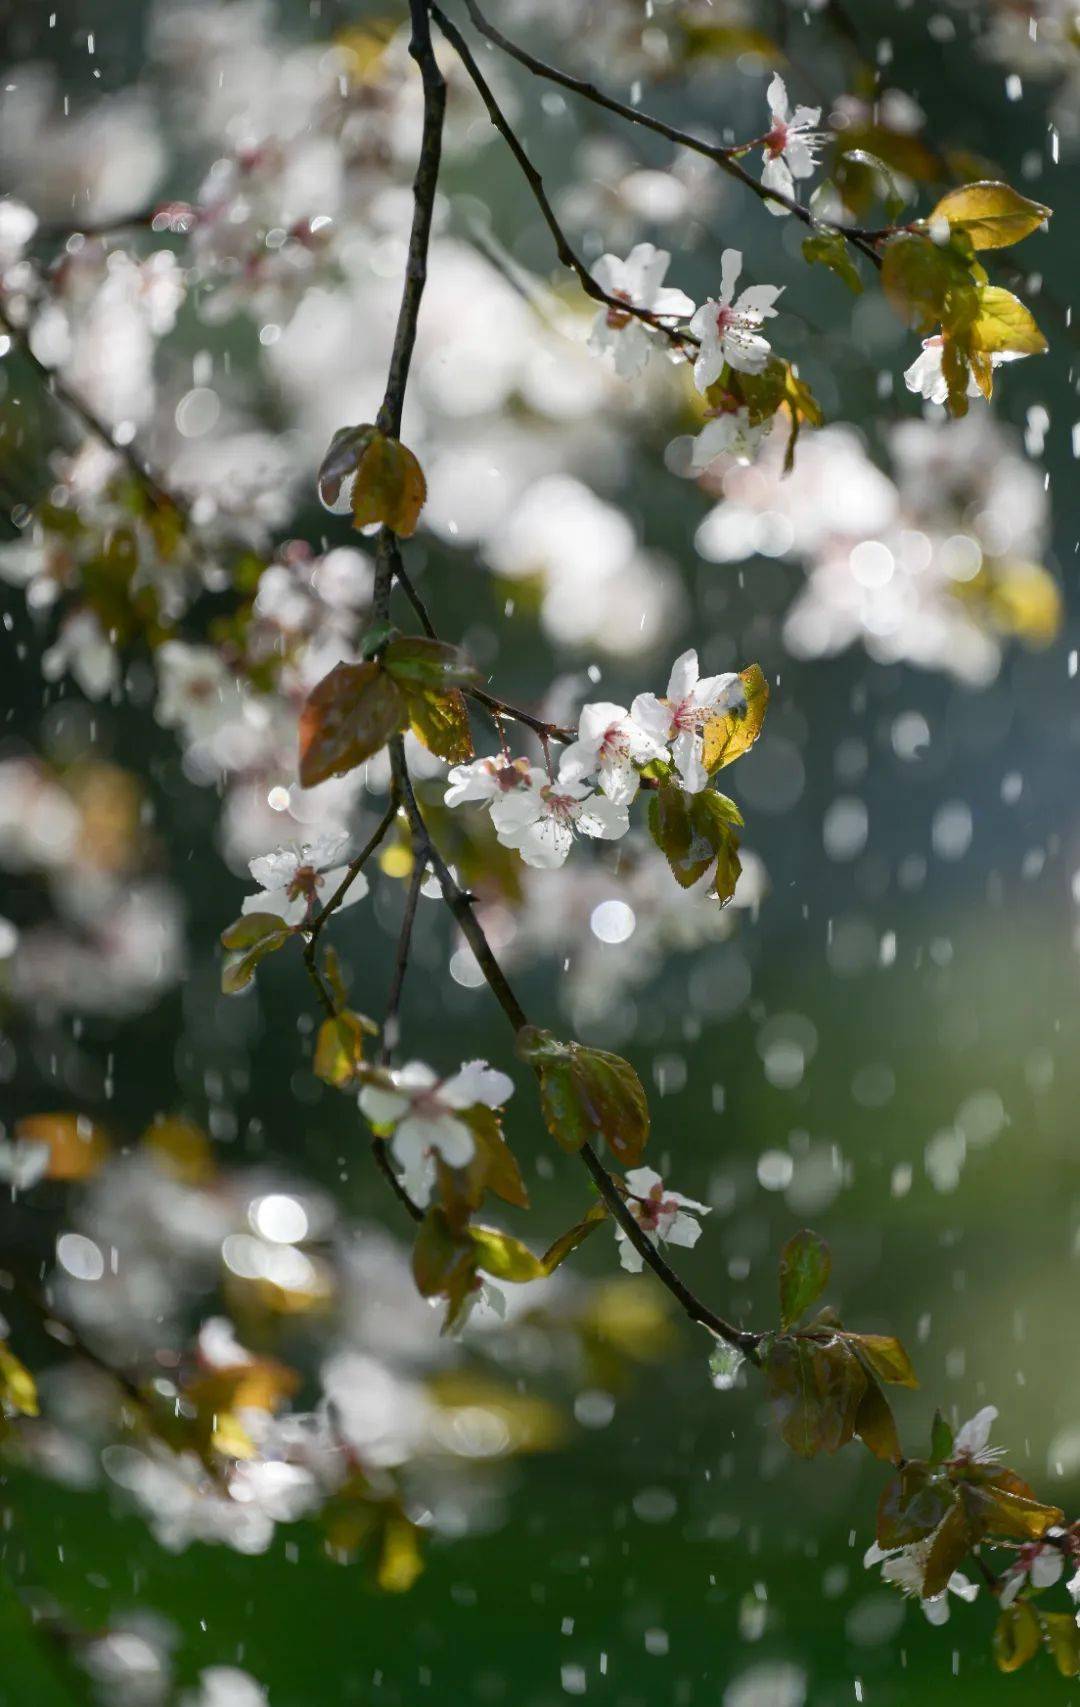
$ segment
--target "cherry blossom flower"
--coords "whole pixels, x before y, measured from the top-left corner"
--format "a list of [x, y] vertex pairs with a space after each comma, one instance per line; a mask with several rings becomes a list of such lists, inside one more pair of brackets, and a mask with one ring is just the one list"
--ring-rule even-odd
[[989, 1464], [996, 1463], [1005, 1449], [988, 1445], [991, 1428], [998, 1415], [997, 1407], [985, 1406], [958, 1429], [954, 1438], [953, 1461]]
[[[922, 354], [904, 371], [905, 384], [909, 390], [922, 396], [926, 401], [939, 405], [947, 404], [948, 388], [943, 369], [944, 341], [942, 335], [937, 334], [922, 341]], [[992, 368], [996, 368], [1008, 361], [1022, 359], [1017, 352], [992, 352], [991, 357]], [[982, 395], [974, 376], [970, 374], [965, 395], [975, 398]]]
[[390, 1147], [402, 1170], [404, 1183], [414, 1201], [424, 1206], [428, 1202], [434, 1180], [436, 1155], [453, 1168], [468, 1164], [476, 1148], [473, 1133], [459, 1114], [478, 1105], [493, 1109], [501, 1107], [513, 1092], [513, 1080], [481, 1060], [466, 1062], [453, 1076], [441, 1081], [433, 1069], [421, 1062], [411, 1062], [364, 1085], [359, 1094], [359, 1107], [372, 1126], [392, 1128]]
[[[635, 245], [625, 261], [612, 254], [603, 254], [593, 268], [594, 278], [610, 296], [670, 320], [682, 319], [694, 313], [694, 303], [682, 291], [661, 285], [672, 257], [648, 242]], [[612, 356], [616, 373], [626, 379], [634, 379], [644, 370], [654, 345], [648, 329], [641, 320], [629, 312], [608, 306], [597, 315], [589, 339], [590, 347], [596, 352]]]
[[743, 464], [748, 464], [755, 459], [762, 443], [772, 430], [774, 418], [768, 417], [757, 423], [751, 423], [748, 408], [743, 406], [733, 409], [721, 410], [709, 419], [694, 440], [690, 460], [691, 469], [699, 472], [707, 468], [721, 455], [726, 455]]
[[648, 736], [671, 747], [671, 756], [687, 790], [695, 794], [706, 788], [708, 777], [703, 761], [703, 727], [710, 717], [723, 713], [739, 703], [745, 693], [739, 676], [732, 672], [700, 679], [697, 652], [690, 648], [674, 662], [664, 698], [648, 693], [637, 695], [631, 707], [631, 718]]
[[999, 1590], [998, 1603], [1003, 1608], [1012, 1604], [1027, 1582], [1036, 1590], [1054, 1586], [1064, 1574], [1065, 1563], [1063, 1554], [1052, 1538], [1062, 1536], [1062, 1531], [1052, 1528], [1047, 1533], [1047, 1539], [1030, 1543], [1022, 1547], [1003, 1576]]
[[941, 1625], [948, 1621], [950, 1614], [948, 1595], [953, 1593], [966, 1602], [974, 1601], [978, 1592], [978, 1585], [974, 1584], [961, 1572], [953, 1572], [948, 1581], [946, 1589], [931, 1597], [923, 1597], [922, 1590], [926, 1567], [937, 1531], [932, 1535], [912, 1545], [890, 1551], [881, 1549], [875, 1541], [864, 1555], [864, 1564], [868, 1569], [880, 1563], [882, 1567], [882, 1579], [898, 1588], [907, 1596], [918, 1598], [924, 1614], [930, 1624]]
[[116, 651], [95, 614], [89, 609], [77, 610], [65, 620], [55, 642], [43, 655], [41, 667], [44, 678], [49, 681], [59, 680], [64, 674], [70, 674], [88, 698], [96, 700], [106, 697], [115, 689], [119, 681], [119, 663]]
[[480, 803], [491, 804], [505, 795], [530, 786], [532, 768], [526, 758], [510, 759], [506, 754], [478, 759], [452, 768], [447, 775], [448, 787], [444, 797], [445, 805], [452, 807], [465, 803]]
[[179, 727], [189, 742], [209, 741], [231, 720], [242, 712], [242, 699], [238, 680], [213, 648], [193, 646], [181, 641], [169, 640], [158, 649], [155, 660], [158, 668], [159, 686], [155, 715], [158, 722], [167, 727]]
[[608, 702], [596, 702], [583, 706], [579, 719], [577, 740], [566, 747], [561, 756], [560, 777], [570, 782], [581, 782], [595, 776], [600, 790], [615, 804], [629, 805], [637, 795], [640, 784], [639, 766], [664, 755], [664, 747], [635, 723], [624, 707]]
[[[702, 1230], [700, 1223], [695, 1217], [710, 1213], [707, 1206], [677, 1193], [666, 1190], [661, 1176], [651, 1168], [640, 1168], [626, 1172], [625, 1181], [630, 1196], [626, 1200], [627, 1207], [637, 1223], [654, 1244], [668, 1243], [688, 1248], [696, 1244]], [[630, 1241], [626, 1231], [617, 1223], [615, 1230], [621, 1266], [628, 1271], [636, 1274], [643, 1269], [643, 1258]]]
[[[332, 896], [346, 875], [347, 866], [339, 861], [349, 842], [348, 835], [322, 836], [298, 847], [282, 847], [248, 862], [252, 876], [261, 887], [256, 895], [244, 897], [242, 913], [262, 912], [278, 914], [288, 925], [299, 925], [309, 916], [309, 911]], [[362, 872], [357, 874], [339, 905], [343, 909], [362, 899], [368, 892], [368, 882]]]
[[719, 299], [710, 298], [694, 313], [689, 329], [702, 340], [694, 371], [695, 382], [701, 392], [717, 380], [726, 364], [739, 371], [752, 374], [761, 372], [767, 364], [772, 346], [759, 330], [764, 320], [776, 315], [775, 303], [784, 288], [767, 285], [750, 286], [735, 300], [735, 288], [742, 269], [742, 253], [733, 249], [725, 249], [721, 258], [721, 289]]
[[529, 787], [511, 792], [492, 803], [491, 816], [500, 843], [519, 851], [526, 865], [549, 869], [563, 865], [571, 846], [575, 832], [598, 839], [615, 840], [629, 831], [628, 808], [589, 786], [562, 773], [553, 781], [539, 767], [531, 767]]
[[[764, 186], [790, 198], [794, 196], [795, 180], [811, 177], [816, 167], [816, 152], [823, 140], [816, 129], [822, 109], [798, 106], [791, 113], [786, 87], [781, 77], [775, 73], [766, 93], [773, 125], [764, 139], [763, 167], [761, 181]], [[791, 210], [783, 204], [770, 199], [765, 203], [773, 215], [786, 216]]]

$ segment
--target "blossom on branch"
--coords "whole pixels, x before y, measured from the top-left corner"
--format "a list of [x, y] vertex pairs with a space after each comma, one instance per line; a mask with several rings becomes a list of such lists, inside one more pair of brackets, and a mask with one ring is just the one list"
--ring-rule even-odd
[[[928, 402], [943, 406], [948, 402], [949, 388], [944, 372], [944, 339], [940, 333], [923, 340], [921, 355], [904, 371], [904, 379], [908, 390], [921, 396]], [[1022, 359], [1018, 353], [994, 351], [988, 358], [995, 369], [1007, 361]], [[973, 373], [969, 373], [966, 395], [973, 398], [980, 397], [982, 393]]]
[[974, 1601], [979, 1588], [960, 1572], [953, 1572], [948, 1579], [947, 1588], [936, 1595], [924, 1597], [921, 1591], [936, 1531], [931, 1536], [911, 1545], [889, 1551], [883, 1550], [874, 1542], [864, 1556], [864, 1564], [868, 1569], [880, 1563], [882, 1567], [882, 1579], [898, 1588], [907, 1596], [918, 1598], [924, 1615], [931, 1624], [942, 1625], [948, 1621], [950, 1614], [948, 1596], [950, 1592], [966, 1602]]
[[[774, 74], [766, 95], [772, 121], [770, 130], [765, 137], [761, 181], [765, 187], [790, 198], [794, 198], [795, 180], [811, 177], [817, 165], [816, 154], [824, 139], [817, 129], [822, 109], [798, 106], [791, 112], [785, 83], [778, 74]], [[773, 215], [786, 216], [792, 210], [771, 199], [765, 203]]]
[[[661, 285], [671, 260], [670, 253], [649, 243], [640, 243], [635, 246], [624, 261], [611, 253], [602, 255], [593, 268], [594, 279], [607, 294], [665, 320], [680, 320], [694, 313], [694, 303], [682, 291]], [[634, 314], [609, 305], [601, 310], [595, 319], [589, 340], [590, 347], [595, 351], [612, 357], [615, 370], [624, 379], [634, 379], [643, 371], [654, 346], [647, 326]]]
[[628, 832], [629, 824], [627, 805], [618, 803], [579, 780], [572, 780], [562, 772], [553, 780], [537, 767], [532, 768], [529, 787], [503, 796], [492, 803], [491, 816], [500, 843], [517, 850], [526, 864], [542, 868], [561, 867], [569, 852], [575, 832], [597, 839], [616, 840]]
[[731, 709], [745, 698], [745, 689], [738, 674], [731, 672], [700, 679], [697, 651], [690, 648], [674, 662], [664, 698], [646, 692], [635, 697], [631, 709], [632, 721], [656, 741], [670, 747], [672, 759], [688, 792], [697, 794], [707, 786], [708, 776], [703, 760], [703, 728], [708, 719]]
[[[695, 1245], [702, 1231], [698, 1217], [709, 1213], [708, 1206], [666, 1189], [660, 1175], [650, 1167], [627, 1171], [624, 1178], [629, 1195], [625, 1200], [628, 1210], [647, 1237], [655, 1244], [669, 1243], [687, 1248]], [[621, 1266], [628, 1272], [639, 1273], [645, 1261], [621, 1225], [616, 1224], [615, 1230]]]
[[742, 269], [742, 253], [733, 249], [725, 249], [721, 258], [721, 288], [719, 299], [710, 298], [694, 313], [689, 329], [702, 340], [694, 371], [695, 383], [702, 392], [717, 380], [726, 364], [739, 371], [753, 374], [763, 371], [771, 353], [771, 344], [759, 331], [763, 321], [776, 315], [775, 303], [784, 287], [758, 285], [747, 288], [735, 299], [735, 288]]
[[[289, 925], [299, 925], [334, 895], [347, 873], [347, 866], [339, 862], [349, 843], [348, 835], [324, 835], [298, 847], [282, 847], [250, 861], [249, 868], [260, 889], [255, 895], [244, 897], [242, 913], [276, 913]], [[357, 873], [339, 904], [339, 909], [347, 907], [362, 899], [368, 892], [368, 883], [363, 873]]]
[[719, 411], [708, 420], [693, 441], [689, 464], [696, 473], [708, 468], [720, 455], [726, 455], [743, 464], [751, 463], [774, 426], [775, 417], [767, 417], [756, 423], [752, 421], [746, 405]]
[[493, 1110], [501, 1107], [514, 1091], [513, 1080], [481, 1059], [464, 1063], [457, 1072], [443, 1081], [425, 1062], [412, 1062], [397, 1070], [385, 1070], [362, 1087], [358, 1100], [361, 1112], [376, 1130], [389, 1132], [390, 1147], [402, 1170], [403, 1182], [414, 1202], [425, 1206], [430, 1198], [437, 1157], [453, 1168], [467, 1165], [475, 1151], [475, 1136], [461, 1114], [479, 1105]]
[[622, 706], [608, 702], [594, 702], [583, 707], [579, 718], [578, 739], [566, 748], [561, 756], [560, 777], [570, 782], [579, 782], [595, 776], [600, 790], [615, 804], [628, 805], [636, 797], [640, 784], [639, 766], [664, 756], [664, 747], [637, 724]]

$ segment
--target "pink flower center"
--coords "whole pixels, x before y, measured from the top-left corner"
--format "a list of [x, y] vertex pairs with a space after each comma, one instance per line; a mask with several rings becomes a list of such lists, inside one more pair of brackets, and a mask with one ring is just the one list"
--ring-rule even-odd
[[301, 865], [286, 889], [289, 900], [295, 900], [302, 897], [314, 902], [323, 883], [323, 876], [310, 865]]
[[[623, 329], [633, 317], [631, 313], [625, 311], [609, 305], [607, 312], [606, 319], [607, 326], [612, 329]], [[631, 303], [631, 297], [625, 292], [620, 290], [614, 290], [610, 294], [621, 302]]]
[[568, 823], [572, 822], [575, 811], [579, 803], [573, 796], [558, 794], [552, 786], [546, 786], [540, 790], [546, 813], [557, 820]]
[[789, 127], [784, 121], [776, 120], [764, 140], [764, 148], [771, 158], [778, 158], [784, 151], [789, 141]]

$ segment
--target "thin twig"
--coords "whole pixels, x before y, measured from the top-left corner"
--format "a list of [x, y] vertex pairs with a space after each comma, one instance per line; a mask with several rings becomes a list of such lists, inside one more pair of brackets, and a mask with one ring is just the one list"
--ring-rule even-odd
[[[792, 197], [768, 187], [752, 176], [735, 157], [743, 148], [730, 149], [707, 141], [605, 94], [594, 84], [566, 73], [535, 56], [508, 38], [488, 20], [475, 0], [464, 1], [475, 28], [495, 45], [534, 74], [556, 84], [636, 125], [649, 129], [670, 141], [708, 158], [761, 200], [782, 206], [808, 226], [819, 226], [835, 231], [880, 268], [881, 261], [872, 245], [858, 231], [835, 222], [819, 219]], [[433, 12], [443, 28], [442, 18], [433, 6]]]
[[621, 315], [630, 315], [666, 337], [682, 353], [688, 346], [696, 348], [699, 342], [696, 336], [672, 326], [654, 312], [604, 290], [570, 243], [550, 203], [541, 175], [533, 164], [499, 104], [462, 35], [437, 5], [432, 3], [431, 12], [441, 31], [455, 49], [483, 101], [493, 125], [506, 142], [522, 170], [553, 239], [559, 261], [576, 275], [584, 291], [589, 297]]

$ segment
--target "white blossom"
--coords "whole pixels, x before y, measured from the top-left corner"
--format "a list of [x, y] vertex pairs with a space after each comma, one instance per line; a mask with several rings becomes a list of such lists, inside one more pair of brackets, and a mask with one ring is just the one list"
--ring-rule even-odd
[[1059, 1546], [1055, 1545], [1053, 1537], [1061, 1537], [1063, 1531], [1052, 1529], [1047, 1532], [1048, 1539], [1032, 1542], [1022, 1547], [1002, 1577], [998, 1597], [999, 1606], [1003, 1608], [1012, 1604], [1027, 1582], [1036, 1590], [1053, 1586], [1063, 1577], [1065, 1566], [1064, 1556]]
[[[624, 1177], [629, 1196], [625, 1204], [638, 1225], [654, 1244], [668, 1243], [688, 1248], [696, 1244], [702, 1230], [698, 1217], [709, 1213], [708, 1206], [666, 1189], [661, 1176], [651, 1168], [639, 1168], [626, 1173]], [[627, 1271], [635, 1273], [642, 1271], [644, 1259], [631, 1242], [623, 1227], [617, 1223], [615, 1229], [621, 1265]]]
[[569, 852], [575, 832], [597, 839], [614, 840], [625, 834], [629, 828], [628, 808], [582, 782], [570, 779], [561, 773], [554, 781], [539, 767], [531, 767], [529, 787], [506, 794], [493, 803], [490, 814], [500, 843], [519, 851], [525, 864], [542, 868], [561, 867]]
[[[922, 341], [922, 352], [904, 372], [905, 383], [908, 390], [921, 396], [927, 401], [939, 405], [947, 404], [949, 392], [943, 368], [944, 340], [939, 333]], [[991, 367], [996, 368], [1006, 362], [1023, 358], [1016, 352], [991, 352]], [[969, 374], [965, 395], [976, 399], [982, 395], [973, 374]]]
[[[794, 198], [795, 180], [811, 177], [817, 164], [816, 155], [823, 139], [816, 130], [822, 110], [799, 105], [791, 113], [786, 87], [781, 77], [775, 73], [766, 92], [772, 123], [764, 141], [762, 185], [790, 198]], [[765, 204], [773, 215], [787, 216], [791, 210], [779, 202], [769, 199]]]
[[501, 1107], [513, 1092], [513, 1080], [481, 1060], [468, 1061], [452, 1076], [442, 1081], [432, 1068], [421, 1062], [412, 1062], [399, 1069], [388, 1071], [364, 1085], [359, 1094], [359, 1107], [372, 1126], [391, 1129], [390, 1146], [403, 1172], [404, 1182], [415, 1202], [426, 1204], [430, 1197], [436, 1154], [450, 1167], [462, 1167], [472, 1159], [476, 1142], [468, 1124], [458, 1115], [478, 1105], [493, 1109]]
[[691, 468], [698, 472], [708, 468], [720, 455], [727, 455], [743, 465], [754, 461], [762, 444], [772, 430], [775, 417], [768, 417], [752, 425], [748, 409], [744, 406], [719, 412], [708, 420], [694, 439], [690, 461]]
[[227, 724], [242, 714], [242, 695], [238, 680], [218, 654], [210, 647], [193, 646], [181, 641], [169, 640], [157, 650], [158, 694], [155, 715], [161, 725], [179, 728], [190, 743], [209, 741]]
[[763, 321], [776, 315], [775, 303], [784, 288], [768, 285], [750, 286], [735, 299], [735, 288], [742, 269], [742, 253], [733, 249], [725, 249], [721, 258], [721, 287], [719, 299], [710, 298], [695, 312], [689, 327], [701, 340], [694, 370], [695, 383], [703, 392], [719, 378], [725, 364], [748, 374], [760, 373], [765, 367], [771, 353], [771, 344], [759, 331]]
[[636, 797], [640, 784], [639, 766], [664, 755], [664, 747], [635, 723], [624, 707], [610, 702], [595, 702], [583, 706], [578, 722], [578, 739], [565, 748], [560, 757], [560, 778], [570, 782], [584, 782], [595, 777], [601, 791], [617, 805], [628, 805]]
[[532, 769], [527, 758], [513, 760], [507, 754], [477, 759], [451, 768], [447, 776], [448, 786], [444, 797], [445, 805], [452, 807], [465, 803], [482, 803], [490, 805], [505, 795], [530, 786]]
[[937, 1531], [932, 1535], [912, 1545], [890, 1551], [882, 1549], [874, 1542], [864, 1556], [864, 1565], [868, 1568], [881, 1563], [883, 1580], [900, 1589], [905, 1595], [919, 1599], [923, 1613], [931, 1624], [941, 1625], [948, 1621], [950, 1614], [948, 1596], [950, 1592], [966, 1602], [974, 1601], [979, 1588], [958, 1570], [949, 1577], [946, 1589], [933, 1596], [925, 1597], [922, 1590], [928, 1560]]
[[[288, 924], [297, 926], [307, 918], [310, 909], [328, 901], [347, 874], [347, 865], [340, 862], [350, 840], [346, 834], [324, 836], [296, 847], [282, 847], [249, 861], [249, 870], [261, 889], [255, 895], [245, 897], [242, 907], [244, 913], [276, 913]], [[368, 881], [359, 871], [338, 906], [345, 909], [368, 894]]]
[[86, 608], [76, 611], [65, 620], [55, 642], [42, 656], [41, 666], [44, 679], [54, 682], [65, 674], [70, 674], [88, 698], [96, 700], [107, 697], [119, 683], [119, 662], [116, 651], [94, 613]]
[[[649, 243], [640, 243], [635, 246], [624, 261], [611, 253], [602, 255], [593, 267], [593, 276], [604, 291], [621, 301], [670, 320], [684, 319], [694, 312], [694, 304], [682, 291], [661, 285], [671, 260], [670, 253]], [[645, 324], [629, 311], [609, 306], [601, 309], [594, 322], [589, 341], [592, 350], [612, 356], [616, 372], [625, 379], [635, 378], [643, 371], [654, 346], [654, 340]]]
[[697, 652], [691, 649], [681, 654], [673, 665], [665, 697], [659, 697], [651, 693], [640, 694], [633, 701], [630, 714], [634, 722], [656, 741], [670, 747], [673, 761], [687, 790], [695, 794], [706, 787], [708, 779], [703, 760], [703, 727], [708, 720], [727, 711], [744, 699], [745, 691], [738, 675], [732, 672], [700, 679]]

